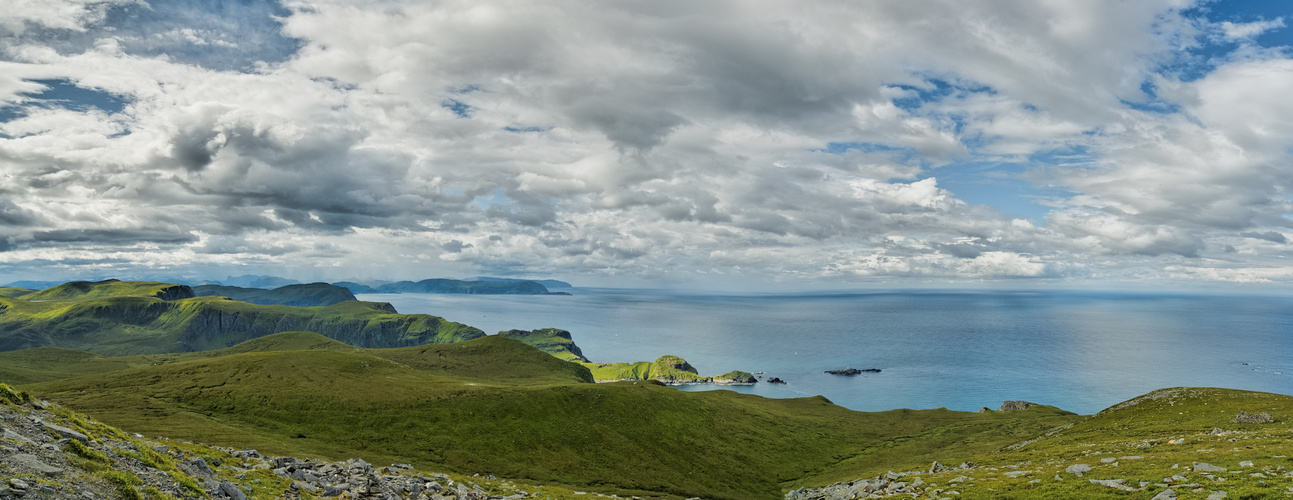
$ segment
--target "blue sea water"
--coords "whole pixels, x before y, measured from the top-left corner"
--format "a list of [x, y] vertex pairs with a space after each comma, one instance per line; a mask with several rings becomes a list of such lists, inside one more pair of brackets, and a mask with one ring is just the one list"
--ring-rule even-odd
[[[834, 293], [711, 295], [642, 290], [576, 288], [571, 296], [363, 294], [360, 299], [391, 302], [400, 312], [434, 314], [493, 333], [504, 330], [554, 327], [569, 330], [587, 357], [598, 362], [653, 360], [663, 354], [678, 354], [708, 376], [739, 369], [785, 379], [786, 385], [760, 383], [752, 387], [690, 386], [681, 390], [733, 390], [777, 398], [823, 395], [841, 406], [863, 411], [936, 408], [970, 411], [986, 406], [994, 409], [1006, 400], [1026, 400], [1088, 414], [1155, 389], [1180, 386], [1207, 386], [1293, 394], [1293, 298], [1270, 296], [1211, 296], [1078, 292], [921, 291]], [[882, 372], [848, 377], [824, 374], [825, 369], [878, 368]]]

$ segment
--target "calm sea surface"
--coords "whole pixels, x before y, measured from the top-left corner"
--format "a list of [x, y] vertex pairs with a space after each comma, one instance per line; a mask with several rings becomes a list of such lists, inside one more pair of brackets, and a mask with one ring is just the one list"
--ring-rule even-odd
[[[1293, 394], [1293, 298], [1052, 292], [878, 292], [771, 295], [699, 295], [637, 290], [576, 288], [571, 296], [364, 294], [360, 300], [391, 302], [401, 313], [428, 313], [480, 328], [490, 334], [503, 330], [554, 327], [569, 330], [587, 357], [598, 362], [642, 361], [673, 353], [685, 358], [705, 376], [739, 369], [779, 377], [789, 384], [724, 388], [777, 398], [823, 395], [841, 406], [866, 411], [906, 408], [994, 409], [1005, 400], [1026, 400], [1088, 414], [1160, 387], [1209, 386]], [[846, 367], [882, 369], [882, 373], [843, 377], [822, 372]], [[695, 386], [683, 390], [710, 390], [714, 386]]]

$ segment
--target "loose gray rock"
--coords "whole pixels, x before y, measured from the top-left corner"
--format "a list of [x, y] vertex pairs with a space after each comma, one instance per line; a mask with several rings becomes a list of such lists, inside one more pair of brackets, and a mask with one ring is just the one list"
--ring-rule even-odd
[[15, 454], [6, 460], [12, 467], [20, 470], [27, 469], [48, 476], [57, 476], [63, 474], [64, 470], [61, 468], [48, 465], [39, 458], [33, 455], [27, 454]]
[[1196, 472], [1228, 472], [1227, 469], [1209, 464], [1196, 462], [1193, 465], [1192, 470]]
[[89, 443], [89, 438], [81, 433], [72, 429], [47, 422], [42, 421], [43, 426], [48, 430], [67, 438], [75, 439], [84, 443]]
[[1127, 491], [1136, 491], [1136, 488], [1127, 485], [1125, 479], [1117, 479], [1103, 480], [1093, 479], [1089, 482], [1096, 484], [1116, 489]]
[[1066, 468], [1066, 472], [1072, 474], [1076, 475], [1080, 477], [1086, 472], [1088, 472], [1093, 469], [1090, 465], [1086, 464], [1075, 464]]
[[22, 435], [12, 431], [6, 428], [3, 433], [3, 438], [19, 442], [25, 444], [34, 444], [34, 441]]
[[1227, 497], [1227, 491], [1213, 491], [1205, 500], [1221, 500]]
[[1117, 458], [1111, 457], [1103, 457], [1105, 458], [1101, 458], [1101, 462], [1107, 464], [1113, 463], [1117, 461]]
[[222, 481], [219, 485], [219, 492], [228, 497], [234, 500], [247, 500], [245, 493], [241, 491], [238, 487], [227, 481]]
[[194, 457], [188, 462], [197, 473], [204, 476], [213, 476], [214, 472], [202, 457]]
[[1251, 413], [1240, 411], [1232, 422], [1237, 423], [1267, 424], [1275, 421], [1271, 413], [1267, 412]]
[[1252, 467], [1254, 466], [1254, 462], [1250, 461], [1242, 461], [1239, 463], [1240, 467]]
[[1164, 490], [1150, 499], [1152, 500], [1173, 500], [1177, 498], [1177, 493], [1171, 488]]
[[301, 481], [294, 481], [293, 484], [297, 489], [306, 491], [317, 494], [320, 491], [319, 487], [309, 483]]

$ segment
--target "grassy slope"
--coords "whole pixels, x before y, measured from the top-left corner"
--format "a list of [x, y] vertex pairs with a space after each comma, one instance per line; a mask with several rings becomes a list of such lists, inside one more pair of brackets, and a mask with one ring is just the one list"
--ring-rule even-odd
[[[357, 455], [376, 463], [409, 461], [420, 466], [621, 492], [654, 491], [711, 498], [777, 498], [785, 488], [854, 472], [868, 455], [887, 461], [896, 456], [921, 456], [935, 437], [946, 453], [995, 449], [1079, 417], [1047, 408], [1014, 413], [978, 414], [941, 410], [862, 413], [840, 408], [819, 397], [776, 401], [722, 390], [688, 394], [652, 383], [590, 384], [586, 368], [563, 362], [513, 340], [492, 336], [464, 343], [389, 349], [356, 349], [335, 345], [303, 333], [271, 337], [218, 354], [192, 353], [161, 364], [27, 386], [45, 396], [131, 431], [233, 446], [252, 446], [267, 452], [339, 459]], [[260, 351], [301, 346], [322, 348], [318, 350]]]
[[[964, 499], [997, 498], [1151, 498], [1170, 486], [1182, 498], [1204, 498], [1220, 490], [1230, 499], [1287, 499], [1293, 488], [1293, 396], [1213, 388], [1176, 388], [1160, 390], [1115, 406], [1065, 429], [1019, 443], [1018, 449], [965, 457], [982, 465], [981, 469], [922, 475], [924, 481], [960, 491]], [[1272, 412], [1277, 422], [1269, 424], [1232, 424], [1237, 411]], [[1120, 480], [1142, 491], [1126, 492], [1089, 482], [1093, 480]], [[1229, 469], [1222, 473], [1192, 472], [1192, 465], [1198, 461]], [[1069, 466], [1083, 464], [1093, 467], [1081, 477], [1065, 472]], [[963, 475], [969, 480], [951, 485], [948, 480]], [[1184, 480], [1164, 481], [1179, 474]], [[1239, 464], [1246, 460], [1254, 463], [1247, 468]], [[1223, 430], [1219, 436], [1210, 432], [1215, 428]]]
[[173, 291], [178, 286], [163, 283], [106, 281], [95, 283], [70, 283], [15, 298], [0, 298], [0, 351], [45, 346], [56, 346], [116, 355], [218, 349], [270, 333], [298, 330], [316, 331], [351, 344], [377, 346], [395, 346], [457, 341], [484, 336], [479, 330], [433, 316], [420, 314], [409, 315], [397, 314], [386, 304], [351, 301], [328, 306], [307, 308], [286, 306], [256, 305], [214, 297], [200, 297], [165, 301], [156, 297]]
[[0, 287], [0, 297], [14, 298], [29, 294], [35, 291], [35, 290], [17, 287]]

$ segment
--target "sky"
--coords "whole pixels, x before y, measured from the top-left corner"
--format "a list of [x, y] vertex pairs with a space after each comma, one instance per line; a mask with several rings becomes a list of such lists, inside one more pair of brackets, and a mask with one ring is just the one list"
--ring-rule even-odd
[[10, 0], [0, 15], [0, 281], [166, 276], [203, 280], [258, 273], [308, 281], [421, 279], [486, 275], [559, 278], [583, 286], [666, 286], [743, 289], [935, 286], [1218, 288], [1282, 291], [1293, 279], [1289, 253], [1293, 206], [1293, 3], [1268, 1], [1120, 0], [615, 1], [225, 0]]

